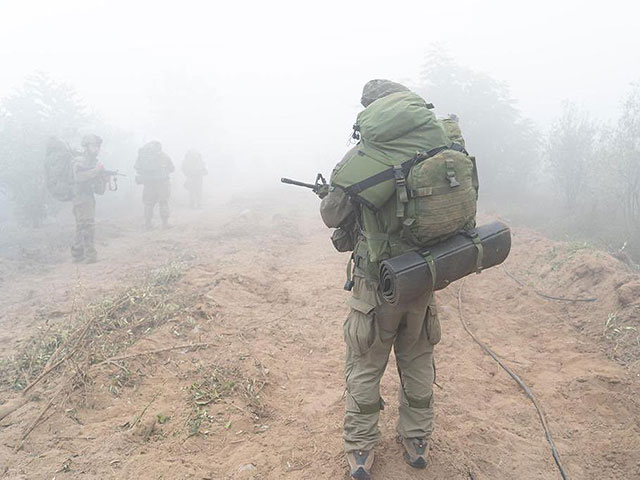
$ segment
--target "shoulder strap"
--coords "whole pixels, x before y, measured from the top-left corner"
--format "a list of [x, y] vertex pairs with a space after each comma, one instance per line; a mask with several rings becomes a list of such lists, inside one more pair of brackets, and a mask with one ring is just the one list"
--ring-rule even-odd
[[410, 159], [394, 167], [390, 167], [390, 168], [370, 177], [346, 187], [345, 190], [350, 196], [357, 197], [359, 193], [367, 189], [389, 180], [396, 179], [400, 168], [405, 177], [413, 165], [420, 162], [454, 146], [462, 147], [454, 143], [451, 147], [438, 147], [425, 153], [419, 153]]

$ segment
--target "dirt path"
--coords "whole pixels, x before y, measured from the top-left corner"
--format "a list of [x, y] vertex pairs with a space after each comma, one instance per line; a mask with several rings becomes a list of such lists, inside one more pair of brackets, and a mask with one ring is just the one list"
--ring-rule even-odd
[[[343, 375], [342, 323], [346, 314], [344, 280], [346, 257], [334, 252], [308, 198], [300, 194], [295, 205], [279, 206], [274, 199], [260, 202], [238, 199], [216, 212], [178, 212], [173, 230], [143, 234], [130, 224], [122, 224], [124, 235], [114, 238], [100, 250], [102, 262], [86, 267], [63, 263], [38, 274], [16, 274], [3, 283], [0, 324], [0, 358], [9, 365], [40, 330], [73, 321], [77, 308], [137, 282], [143, 272], [171, 262], [183, 262], [185, 272], [166, 295], [185, 306], [163, 323], [140, 334], [122, 351], [129, 354], [184, 344], [209, 343], [209, 348], [177, 350], [127, 359], [91, 369], [80, 386], [48, 412], [18, 451], [14, 450], [26, 426], [33, 421], [61, 380], [55, 373], [37, 388], [39, 398], [0, 422], [0, 476], [13, 479], [52, 478], [281, 479], [347, 478], [341, 447]], [[640, 479], [640, 405], [636, 365], [621, 366], [613, 349], [633, 330], [604, 330], [614, 311], [619, 323], [637, 321], [635, 303], [620, 305], [620, 293], [638, 280], [609, 256], [547, 241], [533, 232], [517, 230], [508, 268], [526, 283], [553, 294], [600, 297], [594, 304], [551, 302], [512, 281], [500, 268], [467, 278], [462, 295], [464, 315], [470, 327], [521, 375], [541, 401], [570, 479]], [[428, 470], [419, 473], [404, 464], [394, 437], [398, 381], [392, 361], [383, 381], [382, 394], [388, 404], [381, 418], [382, 441], [373, 473], [380, 479], [560, 479], [533, 407], [512, 380], [467, 335], [460, 325], [457, 301], [459, 283], [438, 295], [444, 337], [437, 350], [436, 426]], [[20, 394], [3, 386], [0, 400], [13, 400]], [[555, 251], [556, 269], [547, 270], [549, 251]]]

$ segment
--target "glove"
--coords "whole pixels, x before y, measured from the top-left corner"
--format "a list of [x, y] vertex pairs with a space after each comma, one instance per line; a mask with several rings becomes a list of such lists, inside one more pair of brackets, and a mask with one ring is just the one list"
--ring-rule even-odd
[[325, 198], [329, 193], [329, 185], [327, 184], [322, 184], [324, 185], [319, 185], [317, 191], [315, 192], [317, 196], [321, 199]]

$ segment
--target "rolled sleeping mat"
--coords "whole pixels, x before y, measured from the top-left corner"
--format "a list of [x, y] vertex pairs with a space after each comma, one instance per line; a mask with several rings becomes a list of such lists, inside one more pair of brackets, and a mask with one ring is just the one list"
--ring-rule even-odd
[[424, 294], [443, 289], [451, 283], [468, 275], [501, 264], [508, 256], [511, 246], [511, 238], [509, 226], [496, 221], [486, 225], [480, 226], [470, 232], [460, 233], [443, 242], [428, 248], [406, 253], [382, 262], [380, 266], [380, 291], [384, 299], [392, 305], [402, 305]]

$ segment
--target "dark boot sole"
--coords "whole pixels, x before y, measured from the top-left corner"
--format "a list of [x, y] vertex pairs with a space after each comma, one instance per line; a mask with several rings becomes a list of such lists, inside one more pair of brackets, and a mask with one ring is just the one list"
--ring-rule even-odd
[[412, 461], [407, 453], [404, 453], [404, 458], [407, 464], [414, 468], [419, 469], [424, 469], [427, 467], [427, 463], [425, 459], [421, 458], [418, 459], [414, 461]]
[[358, 480], [371, 480], [371, 475], [364, 470], [363, 468], [359, 468], [357, 471], [351, 474], [351, 477]]
[[[414, 461], [412, 461], [405, 448], [405, 452], [403, 456], [406, 463], [412, 467], [418, 469], [425, 469], [428, 464], [424, 458], [420, 458]], [[404, 447], [402, 438], [399, 434], [396, 437], [397, 444], [398, 443]]]

